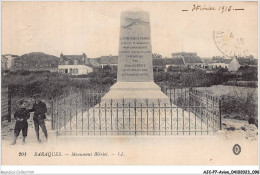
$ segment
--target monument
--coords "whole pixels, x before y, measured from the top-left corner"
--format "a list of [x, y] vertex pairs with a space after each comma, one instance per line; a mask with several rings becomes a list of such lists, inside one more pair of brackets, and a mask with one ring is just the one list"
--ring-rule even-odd
[[119, 52], [118, 61], [117, 82], [111, 87], [109, 92], [101, 99], [101, 102], [110, 102], [112, 98], [114, 102], [115, 101], [122, 101], [123, 98], [126, 103], [133, 102], [136, 98], [137, 102], [146, 102], [146, 98], [150, 103], [157, 103], [159, 99], [163, 103], [169, 103], [170, 101], [168, 97], [163, 93], [158, 85], [154, 83], [153, 74], [152, 54], [151, 37], [150, 18], [148, 12], [137, 10], [132, 11], [125, 11], [121, 13], [120, 26]]

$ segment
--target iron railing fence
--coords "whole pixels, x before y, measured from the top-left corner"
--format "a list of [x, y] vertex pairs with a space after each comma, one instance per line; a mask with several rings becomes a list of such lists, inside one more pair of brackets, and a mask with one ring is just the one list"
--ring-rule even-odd
[[144, 103], [138, 103], [137, 99], [130, 103], [126, 103], [124, 99], [120, 101], [114, 101], [112, 100], [108, 103], [100, 103], [102, 96], [108, 91], [97, 91], [72, 88], [70, 94], [57, 98], [53, 99], [52, 104], [52, 129], [56, 129], [60, 135], [144, 135], [203, 135], [214, 134], [217, 130], [221, 129], [221, 101], [217, 98], [193, 89], [168, 89], [164, 91], [167, 96], [169, 96], [171, 104], [164, 104], [159, 101], [155, 103], [149, 102], [148, 98]]

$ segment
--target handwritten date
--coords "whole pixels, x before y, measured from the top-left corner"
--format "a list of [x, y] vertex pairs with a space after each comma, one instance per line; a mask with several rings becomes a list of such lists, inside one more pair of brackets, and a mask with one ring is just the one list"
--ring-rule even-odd
[[202, 5], [196, 5], [194, 4], [192, 8], [192, 11], [220, 11], [222, 13], [226, 12], [230, 12], [232, 10], [232, 6], [207, 6], [206, 4]]

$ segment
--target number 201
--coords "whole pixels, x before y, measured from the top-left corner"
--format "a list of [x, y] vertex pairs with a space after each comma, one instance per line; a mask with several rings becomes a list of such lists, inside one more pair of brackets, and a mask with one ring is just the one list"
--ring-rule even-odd
[[19, 152], [19, 156], [26, 156], [26, 152]]

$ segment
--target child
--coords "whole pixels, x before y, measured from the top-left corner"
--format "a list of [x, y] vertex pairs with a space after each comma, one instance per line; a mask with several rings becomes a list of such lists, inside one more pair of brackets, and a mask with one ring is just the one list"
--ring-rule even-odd
[[16, 110], [14, 114], [14, 118], [16, 121], [14, 132], [14, 135], [15, 137], [13, 142], [12, 145], [16, 144], [16, 141], [18, 137], [21, 130], [22, 130], [23, 138], [23, 144], [25, 144], [25, 139], [27, 135], [28, 126], [28, 122], [26, 121], [30, 118], [30, 114], [28, 110], [26, 109], [27, 103], [25, 100], [22, 100], [18, 102], [18, 104], [20, 108]]

